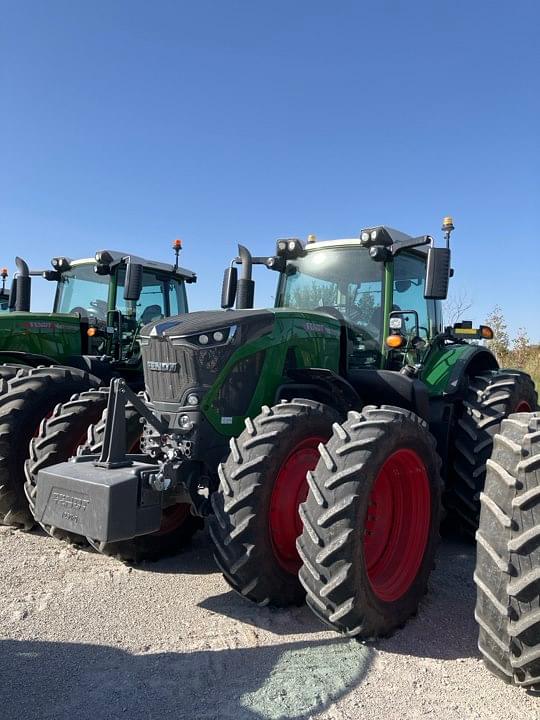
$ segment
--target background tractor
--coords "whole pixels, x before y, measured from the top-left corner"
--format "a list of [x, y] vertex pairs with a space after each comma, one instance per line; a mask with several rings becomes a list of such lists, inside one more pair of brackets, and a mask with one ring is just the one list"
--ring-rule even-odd
[[495, 437], [492, 456], [488, 463], [485, 487], [481, 495], [480, 526], [477, 533], [477, 560], [475, 576], [477, 599], [475, 615], [479, 628], [479, 647], [488, 668], [506, 682], [511, 682], [540, 692], [540, 413], [521, 413], [504, 420], [499, 433]]
[[[307, 601], [318, 616], [342, 632], [367, 637], [387, 634], [413, 614], [426, 587], [438, 537], [443, 487], [448, 508], [468, 529], [476, 526], [479, 509], [477, 494], [482, 488], [493, 434], [509, 412], [537, 406], [531, 378], [516, 371], [501, 371], [491, 351], [468, 341], [491, 337], [490, 328], [473, 329], [469, 322], [443, 329], [440, 301], [446, 297], [450, 272], [450, 218], [444, 224], [446, 247], [436, 247], [430, 236], [413, 237], [383, 226], [364, 230], [358, 238], [329, 241], [278, 240], [275, 256], [254, 259], [244, 246], [225, 274], [221, 310], [156, 321], [140, 331], [147, 399], [138, 398], [120, 378], [112, 381], [106, 421], [89, 433], [93, 441], [72, 461], [44, 468], [28, 480], [32, 494], [37, 488], [35, 518], [44, 525], [85, 536], [101, 551], [130, 557], [155, 552], [165, 521], [185, 529], [187, 516], [209, 517], [216, 559], [231, 587], [258, 604], [285, 605]], [[253, 310], [252, 264], [262, 264], [279, 273], [275, 309]], [[139, 414], [144, 424], [134, 427], [131, 417]]]
[[[138, 337], [140, 328], [151, 320], [187, 312], [186, 284], [195, 281], [195, 274], [178, 266], [180, 245], [176, 245], [176, 264], [166, 264], [108, 250], [97, 252], [94, 258], [74, 260], [64, 257], [52, 258], [52, 270], [30, 271], [26, 261], [16, 258], [17, 270], [9, 295], [9, 311], [0, 314], [0, 522], [31, 528], [33, 520], [24, 491], [24, 466], [29, 454], [29, 442], [33, 438], [31, 465], [42, 463], [44, 456], [54, 462], [68, 458], [86, 437], [87, 426], [80, 423], [81, 413], [97, 422], [106, 406], [107, 394], [102, 390], [93, 394], [88, 391], [106, 387], [114, 377], [121, 377], [136, 391], [142, 390], [144, 384]], [[57, 284], [52, 313], [30, 311], [31, 283], [35, 275]], [[42, 442], [40, 424], [45, 417], [55, 429], [54, 436]], [[69, 421], [62, 426], [57, 421], [59, 403], [69, 410]]]

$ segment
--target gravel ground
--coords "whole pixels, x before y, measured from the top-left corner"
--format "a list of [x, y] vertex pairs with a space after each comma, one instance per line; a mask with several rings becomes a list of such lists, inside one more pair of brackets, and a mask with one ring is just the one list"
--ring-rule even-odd
[[38, 533], [26, 534], [1, 527], [0, 536], [0, 717], [13, 719], [104, 720], [108, 718], [198, 720], [264, 720], [318, 718], [337, 720], [381, 717], [386, 720], [414, 718], [493, 718], [499, 720], [540, 718], [540, 700], [493, 678], [483, 667], [478, 655], [474, 620], [473, 548], [454, 539], [441, 545], [438, 567], [419, 615], [393, 638], [368, 646], [340, 638], [324, 629], [306, 608], [279, 611], [253, 606], [232, 593], [214, 568], [207, 535], [201, 532], [190, 549], [176, 558], [131, 569], [107, 557], [74, 549]]

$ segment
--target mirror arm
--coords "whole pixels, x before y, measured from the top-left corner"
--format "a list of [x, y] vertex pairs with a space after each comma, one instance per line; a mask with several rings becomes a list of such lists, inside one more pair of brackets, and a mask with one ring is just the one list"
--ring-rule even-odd
[[420, 236], [406, 240], [394, 243], [389, 247], [389, 249], [392, 255], [395, 256], [400, 252], [405, 249], [423, 246], [429, 244], [433, 244], [433, 238], [428, 235], [423, 235], [425, 236]]

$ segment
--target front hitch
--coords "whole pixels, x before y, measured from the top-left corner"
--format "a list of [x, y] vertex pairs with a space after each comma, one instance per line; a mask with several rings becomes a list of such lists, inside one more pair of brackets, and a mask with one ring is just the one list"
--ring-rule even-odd
[[163, 497], [162, 486], [155, 480], [160, 477], [161, 469], [159, 465], [149, 463], [143, 455], [127, 455], [126, 450], [126, 423], [125, 410], [127, 401], [131, 402], [142, 417], [162, 435], [168, 427], [155, 415], [126, 384], [123, 379], [117, 378], [111, 383], [103, 445], [101, 455], [81, 455], [66, 462], [40, 470], [38, 475], [35, 517], [37, 522], [66, 530], [103, 542], [115, 542], [156, 531], [160, 529]]
[[159, 471], [159, 467], [135, 460], [133, 456], [127, 456], [129, 466], [110, 468], [102, 467], [96, 462], [97, 456], [84, 456], [40, 470], [38, 476], [35, 518], [37, 522], [72, 532], [102, 542], [115, 542], [158, 531], [161, 525], [162, 505], [163, 494], [153, 489], [148, 479]]

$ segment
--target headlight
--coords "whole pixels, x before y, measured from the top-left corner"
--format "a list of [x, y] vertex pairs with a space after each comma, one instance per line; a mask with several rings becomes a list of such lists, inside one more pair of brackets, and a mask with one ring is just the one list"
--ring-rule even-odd
[[169, 341], [174, 345], [181, 345], [188, 343], [200, 347], [212, 347], [227, 344], [233, 341], [238, 327], [234, 325], [232, 326], [218, 329], [195, 335], [183, 336], [170, 336]]
[[179, 417], [179, 424], [180, 428], [184, 430], [188, 430], [192, 428], [193, 424], [191, 420], [188, 415], [184, 414]]

